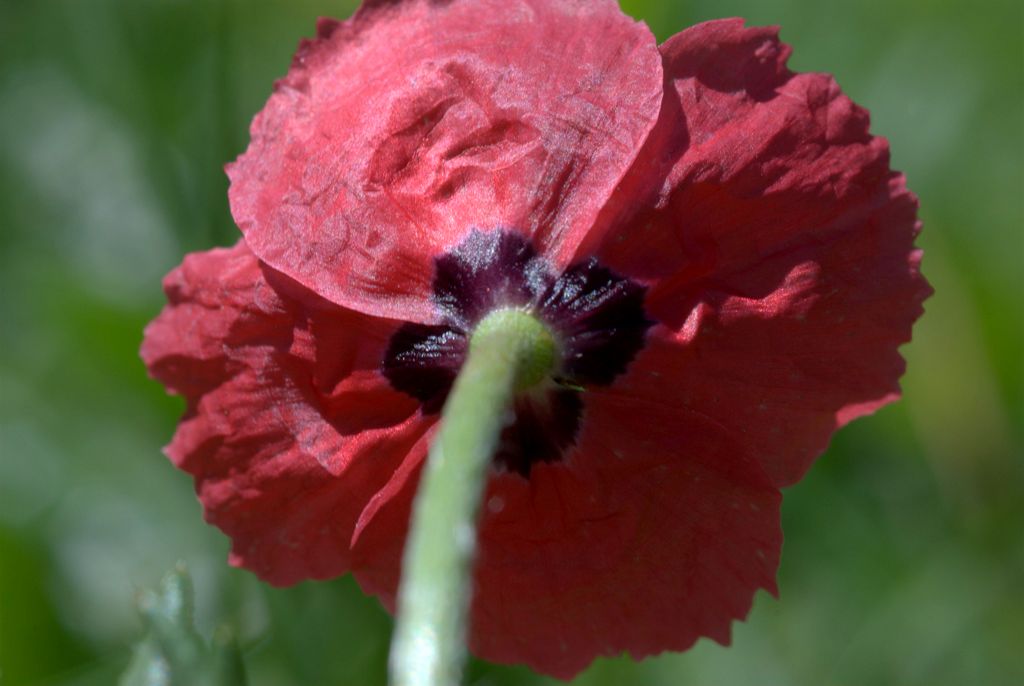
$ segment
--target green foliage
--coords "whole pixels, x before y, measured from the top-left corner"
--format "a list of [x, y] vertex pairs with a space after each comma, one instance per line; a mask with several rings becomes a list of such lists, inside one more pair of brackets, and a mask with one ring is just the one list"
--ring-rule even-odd
[[194, 622], [192, 582], [184, 565], [180, 565], [163, 577], [158, 590], [141, 590], [137, 596], [137, 605], [145, 627], [145, 636], [136, 646], [129, 666], [119, 682], [119, 686], [245, 686], [246, 680], [241, 656], [232, 632], [226, 628], [219, 629], [214, 635], [212, 645], [207, 645], [195, 629]]

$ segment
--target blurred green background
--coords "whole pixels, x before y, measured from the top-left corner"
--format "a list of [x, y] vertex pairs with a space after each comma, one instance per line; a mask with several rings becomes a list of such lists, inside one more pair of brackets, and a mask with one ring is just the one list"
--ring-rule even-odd
[[[180, 558], [188, 562], [197, 582], [200, 629], [208, 635], [221, 619], [239, 628], [254, 686], [383, 683], [390, 618], [348, 578], [275, 591], [225, 564], [227, 539], [204, 523], [189, 480], [160, 455], [183, 404], [147, 378], [137, 353], [142, 328], [163, 303], [158, 281], [185, 253], [235, 241], [221, 166], [245, 148], [249, 121], [318, 15], [348, 16], [353, 6], [336, 0], [249, 2], [231, 0], [0, 0], [0, 681], [4, 686], [113, 684], [141, 627], [131, 604], [135, 588], [154, 584]], [[1024, 684], [1024, 392], [1024, 238], [1024, 19], [1019, 3], [900, 0], [827, 4], [813, 1], [631, 0], [623, 8], [651, 25], [660, 40], [697, 21], [738, 14], [757, 24], [781, 24], [783, 38], [795, 46], [793, 68], [833, 72], [848, 94], [872, 111], [874, 131], [891, 138], [894, 163], [921, 198], [926, 273], [936, 290], [906, 352], [905, 400], [843, 430], [806, 480], [786, 492], [780, 601], [761, 593], [748, 623], [736, 626], [731, 649], [704, 640], [692, 651], [643, 661], [598, 660], [578, 684]], [[525, 670], [474, 663], [469, 682], [476, 684], [549, 683]]]

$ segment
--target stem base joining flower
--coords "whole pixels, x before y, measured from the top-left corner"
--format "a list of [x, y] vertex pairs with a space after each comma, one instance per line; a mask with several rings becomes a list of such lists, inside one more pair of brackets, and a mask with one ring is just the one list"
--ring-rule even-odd
[[517, 309], [510, 308], [498, 310], [486, 316], [474, 329], [470, 338], [469, 349], [471, 353], [476, 346], [485, 345], [494, 337], [515, 337], [518, 341], [510, 363], [516, 369], [515, 384], [515, 391], [527, 391], [549, 377], [558, 354], [558, 346], [548, 328], [532, 315]]
[[463, 362], [470, 340], [490, 327], [491, 318], [511, 316], [534, 321], [550, 340], [541, 357], [532, 361], [532, 377], [514, 400], [514, 420], [504, 431], [494, 464], [528, 477], [532, 463], [557, 461], [575, 439], [582, 409], [579, 393], [588, 386], [608, 386], [643, 346], [646, 331], [653, 324], [643, 310], [644, 287], [610, 271], [593, 258], [573, 265], [556, 276], [552, 267], [519, 232], [505, 230], [473, 231], [452, 251], [435, 259], [434, 300], [444, 323], [435, 326], [407, 322], [393, 336], [381, 369], [394, 387], [422, 400], [425, 413], [438, 413]]

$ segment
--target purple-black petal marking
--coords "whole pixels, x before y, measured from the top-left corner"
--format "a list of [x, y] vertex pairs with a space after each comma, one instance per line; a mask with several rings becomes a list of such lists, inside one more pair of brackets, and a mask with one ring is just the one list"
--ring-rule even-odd
[[456, 249], [435, 259], [433, 298], [443, 321], [440, 325], [403, 324], [391, 338], [381, 369], [394, 387], [422, 401], [424, 413], [440, 412], [465, 357], [472, 330], [481, 319], [496, 309], [515, 307], [531, 312], [548, 326], [559, 341], [561, 354], [549, 382], [516, 396], [513, 421], [504, 429], [494, 459], [495, 466], [529, 477], [533, 463], [557, 461], [574, 442], [585, 406], [580, 391], [590, 385], [608, 385], [622, 372], [644, 344], [645, 333], [652, 324], [643, 310], [646, 288], [603, 267], [595, 258], [577, 263], [556, 276], [547, 261], [518, 233], [502, 230], [486, 232], [475, 230]]

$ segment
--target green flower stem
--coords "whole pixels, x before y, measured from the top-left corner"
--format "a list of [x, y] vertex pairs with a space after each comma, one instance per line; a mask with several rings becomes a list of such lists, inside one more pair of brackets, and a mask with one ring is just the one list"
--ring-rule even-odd
[[432, 445], [414, 506], [410, 531], [405, 550], [396, 624], [390, 661], [391, 683], [395, 686], [454, 686], [459, 683], [466, 656], [465, 638], [476, 540], [476, 522], [487, 471], [515, 392], [540, 383], [550, 370], [557, 350], [554, 340], [544, 325], [528, 314], [512, 309], [496, 311], [481, 321], [472, 335], [468, 356], [456, 380], [442, 414], [440, 430]]

